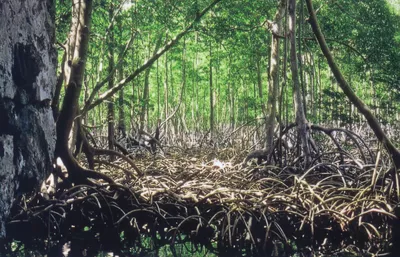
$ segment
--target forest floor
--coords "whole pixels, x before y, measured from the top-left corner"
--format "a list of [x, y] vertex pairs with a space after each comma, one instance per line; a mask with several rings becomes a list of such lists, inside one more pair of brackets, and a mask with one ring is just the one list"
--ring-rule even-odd
[[[318, 253], [346, 256], [350, 253], [370, 256], [391, 250], [391, 242], [394, 232], [391, 228], [398, 223], [396, 215], [399, 192], [396, 186], [397, 176], [391, 167], [390, 160], [375, 141], [362, 138], [355, 133], [344, 130], [322, 130], [317, 127], [313, 136], [316, 146], [312, 164], [306, 170], [302, 165], [301, 158], [296, 157], [296, 147], [285, 144], [280, 153], [276, 152], [269, 164], [259, 163], [255, 160], [243, 161], [249, 152], [237, 147], [169, 147], [154, 155], [142, 150], [134, 156], [135, 164], [145, 175], [137, 176], [128, 164], [119, 159], [110, 163], [105, 159], [95, 168], [115, 179], [116, 185], [86, 186], [82, 185], [61, 189], [51, 196], [40, 194], [25, 196], [14, 209], [8, 231], [27, 231], [24, 235], [11, 232], [10, 237], [32, 247], [50, 249], [54, 241], [58, 247], [78, 237], [87, 243], [74, 248], [91, 252], [102, 250], [121, 251], [148, 253], [165, 245], [176, 245], [190, 242], [190, 251], [206, 250], [224, 256], [312, 256]], [[294, 137], [287, 134], [286, 144]]]

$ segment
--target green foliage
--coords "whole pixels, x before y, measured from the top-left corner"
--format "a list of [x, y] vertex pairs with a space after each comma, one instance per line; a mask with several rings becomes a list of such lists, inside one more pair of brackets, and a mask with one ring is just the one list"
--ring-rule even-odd
[[[268, 73], [271, 35], [265, 25], [265, 20], [273, 20], [277, 2], [260, 0], [234, 0], [220, 2], [178, 44], [165, 54], [149, 69], [149, 101], [143, 100], [144, 72], [123, 88], [124, 96], [123, 107], [127, 124], [138, 122], [141, 106], [148, 108], [147, 127], [154, 127], [158, 118], [163, 120], [178, 107], [182, 88], [184, 92], [179, 114], [185, 117], [188, 128], [199, 128], [199, 121], [209, 121], [210, 109], [214, 108], [216, 125], [230, 124], [235, 116], [234, 122], [246, 122], [262, 114], [261, 105], [266, 103], [268, 94]], [[331, 49], [346, 77], [357, 94], [376, 110], [382, 120], [393, 123], [399, 110], [400, 71], [400, 29], [399, 8], [395, 1], [375, 0], [361, 1], [346, 0], [337, 2], [314, 1], [324, 34]], [[199, 12], [208, 5], [210, 1], [185, 0], [181, 1], [158, 0], [146, 1], [118, 1], [105, 0], [94, 2], [89, 55], [85, 77], [86, 94], [81, 96], [81, 106], [85, 102], [96, 84], [108, 76], [108, 65], [107, 50], [111, 44], [109, 39], [112, 31], [114, 38], [113, 47], [115, 63], [135, 30], [139, 32], [114, 77], [114, 83], [119, 83], [118, 72], [128, 76], [144, 63], [153, 53], [157, 39], [162, 36], [161, 47], [174, 37], [196, 18]], [[305, 17], [301, 20], [301, 2], [299, 2], [298, 25], [302, 27], [300, 44], [303, 85], [308, 119], [314, 122], [341, 121], [345, 123], [360, 119], [356, 113], [350, 113], [351, 106], [339, 90], [333, 90], [335, 83], [309, 27]], [[71, 15], [71, 3], [67, 1], [57, 1], [57, 39], [60, 43], [66, 41]], [[289, 121], [293, 118], [290, 73], [289, 69], [283, 70], [284, 43], [282, 38], [281, 53], [281, 79], [283, 87], [284, 76], [288, 77], [284, 97], [284, 113], [288, 108]], [[99, 117], [105, 117], [105, 104], [88, 114], [89, 122], [100, 123]], [[212, 71], [214, 106], [210, 106], [210, 64]], [[113, 20], [108, 16], [113, 2]], [[116, 105], [119, 99], [116, 95], [112, 100]], [[259, 77], [263, 96], [260, 98]], [[105, 92], [106, 86], [100, 90], [99, 95]], [[59, 54], [60, 63], [62, 54], [61, 48]]]

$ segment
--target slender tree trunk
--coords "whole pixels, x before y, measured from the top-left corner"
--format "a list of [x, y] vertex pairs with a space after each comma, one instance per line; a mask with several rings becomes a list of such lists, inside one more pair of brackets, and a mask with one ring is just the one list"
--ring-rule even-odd
[[[283, 107], [281, 111], [285, 111], [284, 115], [285, 126], [289, 125], [289, 114], [288, 109], [289, 111], [289, 105], [287, 89], [288, 89], [287, 84], [287, 79], [288, 81], [287, 74], [287, 69], [288, 49], [288, 41], [287, 36], [284, 37], [284, 46], [283, 63], [283, 67], [282, 71], [283, 77], [283, 83], [281, 91], [281, 100]], [[284, 30], [284, 34], [287, 35], [288, 31], [287, 30], [288, 24], [287, 5], [285, 9]], [[283, 115], [284, 114], [280, 113], [279, 117], [282, 117]], [[280, 133], [282, 132], [282, 129], [279, 129]]]
[[195, 120], [196, 120], [195, 114], [196, 110], [195, 108], [196, 100], [196, 69], [195, 58], [192, 63], [193, 71], [194, 73], [192, 77], [192, 95], [192, 100], [190, 104], [191, 112], [191, 124], [193, 124], [193, 128], [196, 129], [195, 124], [196, 124]]
[[214, 93], [214, 107], [215, 111], [214, 128], [216, 127], [217, 132], [218, 130], [218, 126], [220, 123], [219, 103], [220, 93], [220, 85], [218, 82], [218, 77], [220, 65], [220, 56], [218, 53], [218, 52], [220, 49], [220, 44], [218, 44], [217, 47], [217, 56], [215, 62], [215, 72], [213, 76], [214, 78], [214, 86], [216, 89], [216, 93]]
[[268, 95], [267, 109], [266, 130], [266, 137], [265, 148], [268, 152], [272, 151], [273, 147], [274, 133], [276, 121], [277, 111], [277, 103], [279, 95], [279, 76], [280, 54], [280, 39], [282, 31], [282, 22], [283, 16], [285, 12], [286, 6], [286, 0], [281, 0], [278, 6], [278, 9], [275, 15], [274, 23], [272, 25], [272, 31], [271, 54], [270, 61]]
[[313, 119], [315, 120], [317, 115], [316, 114], [316, 110], [315, 106], [316, 106], [315, 102], [316, 88], [316, 78], [315, 63], [313, 54], [310, 52], [309, 51], [310, 59], [310, 68], [311, 66], [310, 74], [310, 81], [311, 85], [310, 86], [311, 90], [310, 95], [311, 93], [310, 102], [310, 106], [312, 114]]
[[[288, 126], [288, 103], [287, 99], [288, 99], [286, 91], [287, 89], [287, 59], [288, 41], [286, 36], [285, 36], [284, 40], [283, 53], [283, 62], [282, 75], [283, 79], [281, 89], [279, 100], [279, 125], [281, 126], [279, 130], [279, 138], [283, 138], [282, 122], [286, 126]], [[287, 156], [283, 156], [283, 144], [282, 140], [279, 140], [279, 155], [283, 157], [278, 161], [280, 166], [287, 165], [282, 163], [282, 159], [287, 160]], [[287, 6], [285, 6], [284, 27], [284, 34], [287, 35], [287, 23], [288, 19], [287, 10]], [[284, 153], [287, 154], [287, 152]]]
[[[334, 123], [336, 120], [336, 118], [334, 112], [334, 99], [335, 98], [331, 97], [329, 99], [329, 107], [330, 119], [329, 119], [334, 125]], [[335, 87], [334, 87], [336, 82], [333, 73], [330, 73], [330, 87], [329, 91], [331, 92], [335, 92]]]
[[296, 36], [295, 32], [296, 24], [296, 0], [289, 0], [289, 4], [288, 8], [289, 14], [289, 29], [290, 47], [291, 67], [293, 86], [293, 95], [297, 126], [298, 128], [298, 135], [300, 139], [302, 150], [304, 157], [306, 167], [310, 164], [311, 160], [310, 151], [309, 147], [308, 140], [309, 135], [307, 122], [304, 111], [303, 102], [299, 80], [298, 66], [297, 64], [296, 41]]
[[182, 104], [182, 115], [181, 117], [182, 125], [184, 128], [186, 133], [188, 130], [186, 122], [186, 111], [187, 107], [186, 100], [186, 59], [186, 39], [185, 37], [183, 41], [182, 58], [182, 91], [183, 89], [182, 96], [183, 97]]
[[[124, 91], [122, 88], [119, 92], [118, 105], [118, 128], [120, 136], [121, 137], [126, 137], [126, 130], [125, 119], [124, 100]], [[123, 77], [123, 68], [121, 67], [118, 71], [118, 80], [121, 80]]]
[[[117, 125], [118, 131], [118, 136], [121, 137], [126, 137], [125, 113], [124, 106], [124, 91], [125, 90], [121, 89], [118, 94], [118, 127]], [[117, 76], [118, 82], [122, 80], [124, 75], [123, 70], [123, 60], [119, 60], [122, 62], [118, 67], [117, 72]], [[119, 33], [119, 37], [122, 37], [122, 23], [121, 19], [117, 19], [117, 25]], [[124, 49], [121, 46], [119, 56], [123, 56]]]
[[258, 59], [256, 63], [257, 73], [257, 79], [258, 93], [261, 103], [261, 109], [264, 117], [266, 117], [266, 110], [264, 102], [263, 89], [262, 79], [261, 64], [261, 59], [262, 58]]
[[234, 100], [235, 102], [234, 95], [234, 83], [232, 78], [231, 67], [231, 56], [229, 56], [228, 76], [229, 81], [228, 84], [228, 88], [229, 106], [229, 115], [230, 127], [232, 131], [235, 127], [235, 105]]
[[[131, 89], [132, 95], [130, 100], [130, 104], [131, 106], [130, 110], [129, 125], [130, 123], [129, 129], [130, 129], [128, 133], [131, 135], [134, 129], [135, 119], [136, 114], [135, 113], [135, 89], [136, 85], [137, 77], [136, 77], [132, 79]], [[139, 46], [139, 42], [135, 41], [131, 53], [131, 58], [132, 66], [136, 69], [137, 69], [139, 61], [139, 55], [137, 50]], [[131, 25], [135, 28], [137, 28], [137, 20], [135, 15], [131, 15]], [[135, 5], [135, 12], [137, 12], [137, 5]]]
[[[247, 122], [249, 118], [248, 119], [249, 115], [249, 105], [247, 101], [245, 101], [244, 108], [245, 116], [241, 121]], [[249, 99], [248, 95], [250, 90], [244, 90], [244, 99]], [[242, 78], [241, 83], [241, 87], [244, 88], [246, 87], [244, 83], [244, 81]]]
[[[175, 98], [176, 93], [175, 92], [174, 69], [173, 71], [174, 61], [174, 60], [172, 57], [169, 62], [169, 70], [170, 76], [169, 74], [170, 81], [169, 85], [170, 89], [169, 100], [169, 105], [174, 107], [177, 106]], [[171, 124], [170, 128], [171, 134], [171, 138], [175, 137], [177, 135], [178, 127], [178, 115], [173, 115], [170, 120], [171, 120]]]
[[157, 86], [157, 120], [160, 120], [161, 118], [161, 114], [160, 109], [161, 111], [160, 104], [160, 86], [159, 69], [159, 60], [157, 60], [156, 68], [157, 66], [156, 73], [156, 78], [157, 82], [156, 80]]
[[214, 98], [213, 81], [212, 56], [212, 43], [210, 39], [209, 46], [209, 80], [210, 100], [210, 139], [213, 140], [214, 132]]
[[[197, 121], [200, 119], [199, 108], [200, 107], [199, 104], [200, 97], [198, 79], [199, 81], [198, 70], [198, 61], [199, 63], [198, 56], [198, 51], [196, 47], [195, 54], [194, 66], [195, 76], [194, 74], [195, 80], [194, 87], [196, 92], [195, 101], [195, 116]], [[195, 120], [195, 127], [196, 129], [200, 129], [200, 125], [198, 121], [197, 123]], [[198, 32], [196, 32], [195, 39], [196, 45], [198, 42]]]
[[321, 72], [321, 61], [319, 57], [318, 60], [318, 120], [320, 123], [323, 119], [324, 110], [322, 107], [323, 98], [322, 89]]
[[305, 117], [307, 117], [307, 86], [304, 69], [303, 70], [303, 65], [305, 62], [305, 55], [303, 54], [302, 43], [301, 38], [302, 40], [302, 28], [304, 17], [303, 2], [304, 4], [303, 0], [300, 0], [300, 18], [299, 18], [301, 22], [298, 23], [298, 38], [299, 40], [297, 41], [298, 47], [297, 53], [298, 55], [298, 63], [300, 82], [299, 80], [301, 92]]
[[230, 118], [231, 122], [231, 126], [233, 130], [236, 126], [236, 100], [234, 91], [235, 93], [236, 91], [236, 85], [235, 81], [232, 81], [231, 86], [231, 116]]
[[[113, 33], [114, 25], [112, 25], [114, 13], [114, 7], [113, 3], [110, 3], [109, 12], [109, 22], [111, 23], [109, 27], [108, 53], [108, 73], [113, 74], [114, 66], [114, 44], [115, 46], [114, 37], [114, 31]], [[107, 104], [107, 110], [108, 132], [108, 147], [110, 150], [114, 150], [114, 143], [115, 133], [114, 129], [115, 119], [113, 96]], [[108, 89], [111, 89], [114, 85], [114, 75], [110, 76], [108, 83]], [[116, 158], [114, 156], [110, 156], [110, 161], [112, 161]]]
[[[168, 118], [169, 114], [169, 109], [168, 111], [169, 106], [168, 102], [169, 100], [169, 96], [168, 77], [168, 54], [165, 54], [165, 71], [164, 90], [164, 106], [165, 120]], [[167, 123], [166, 121], [164, 131], [165, 129], [165, 137], [168, 138], [169, 129], [168, 122]]]
[[[148, 116], [149, 96], [149, 80], [151, 68], [150, 66], [145, 72], [144, 79], [144, 85], [142, 101], [141, 105], [140, 122], [140, 130], [143, 130], [145, 127], [145, 122], [147, 121], [148, 123]], [[161, 44], [162, 38], [161, 34], [157, 39], [156, 43], [152, 56], [154, 56], [158, 50]], [[151, 57], [150, 55], [149, 58]]]

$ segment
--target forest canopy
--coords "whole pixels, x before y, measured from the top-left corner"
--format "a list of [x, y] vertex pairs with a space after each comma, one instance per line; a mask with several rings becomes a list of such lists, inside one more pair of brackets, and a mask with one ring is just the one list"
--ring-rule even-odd
[[[181, 116], [185, 126], [191, 129], [206, 129], [210, 127], [210, 112], [213, 108], [216, 126], [234, 125], [249, 121], [262, 115], [262, 106], [267, 100], [268, 69], [271, 35], [266, 28], [267, 21], [272, 20], [277, 4], [273, 1], [221, 1], [172, 48], [149, 67], [149, 71], [141, 73], [123, 87], [124, 100], [122, 106], [127, 114], [123, 117], [126, 124], [134, 121], [148, 128], [155, 128], [158, 119], [164, 119], [181, 103], [174, 120]], [[322, 30], [325, 34], [327, 41], [345, 76], [349, 81], [353, 89], [375, 112], [382, 122], [398, 121], [399, 78], [400, 38], [398, 8], [394, 2], [380, 0], [368, 1], [315, 2]], [[139, 68], [143, 63], [192, 22], [198, 12], [207, 5], [207, 1], [124, 1], [118, 2], [94, 1], [91, 37], [85, 79], [86, 94], [81, 95], [81, 107], [95, 85], [109, 75], [110, 58], [106, 58], [112, 47], [113, 59], [120, 65], [113, 79], [115, 84]], [[301, 82], [304, 89], [308, 120], [316, 123], [329, 120], [333, 122], [353, 122], [362, 120], [335, 85], [335, 81], [321, 53], [308, 23], [306, 6], [300, 2], [298, 8], [298, 27], [297, 33]], [[65, 42], [70, 22], [70, 2], [64, 1], [57, 5], [57, 36], [59, 44]], [[291, 86], [283, 88], [284, 103], [282, 113], [287, 115], [286, 120], [293, 121], [293, 112]], [[98, 120], [97, 109], [88, 113], [88, 123]], [[281, 74], [281, 83], [290, 83], [289, 70]], [[130, 37], [134, 37], [123, 59], [119, 59]], [[214, 102], [210, 108], [210, 72], [212, 72], [212, 91]], [[120, 96], [114, 93], [112, 100], [116, 105]], [[108, 89], [105, 85], [99, 91], [99, 96]], [[61, 64], [63, 51], [59, 51], [59, 60]], [[96, 108], [105, 108], [105, 103]]]

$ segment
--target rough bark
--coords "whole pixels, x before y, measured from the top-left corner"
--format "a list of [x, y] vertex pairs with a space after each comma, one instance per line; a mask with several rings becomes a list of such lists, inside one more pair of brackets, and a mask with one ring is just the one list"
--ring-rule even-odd
[[5, 225], [13, 200], [16, 195], [38, 188], [40, 184], [49, 174], [51, 170], [55, 144], [55, 126], [50, 103], [53, 96], [56, 79], [56, 52], [54, 48], [54, 7], [51, 1], [37, 0], [35, 1], [1, 1], [0, 6], [0, 34], [4, 36], [0, 41], [0, 179], [1, 186], [0, 193], [0, 238], [6, 236]]
[[310, 17], [310, 23], [313, 31], [316, 37], [321, 49], [339, 85], [344, 93], [348, 98], [356, 107], [359, 111], [366, 119], [369, 125], [374, 132], [379, 141], [383, 144], [389, 154], [392, 158], [395, 166], [398, 171], [400, 168], [400, 153], [389, 139], [382, 129], [377, 119], [370, 110], [354, 92], [342, 74], [333, 57], [326, 43], [324, 35], [322, 33], [318, 23], [316, 15], [313, 8], [312, 1], [310, 0], [306, 0], [308, 10]]

